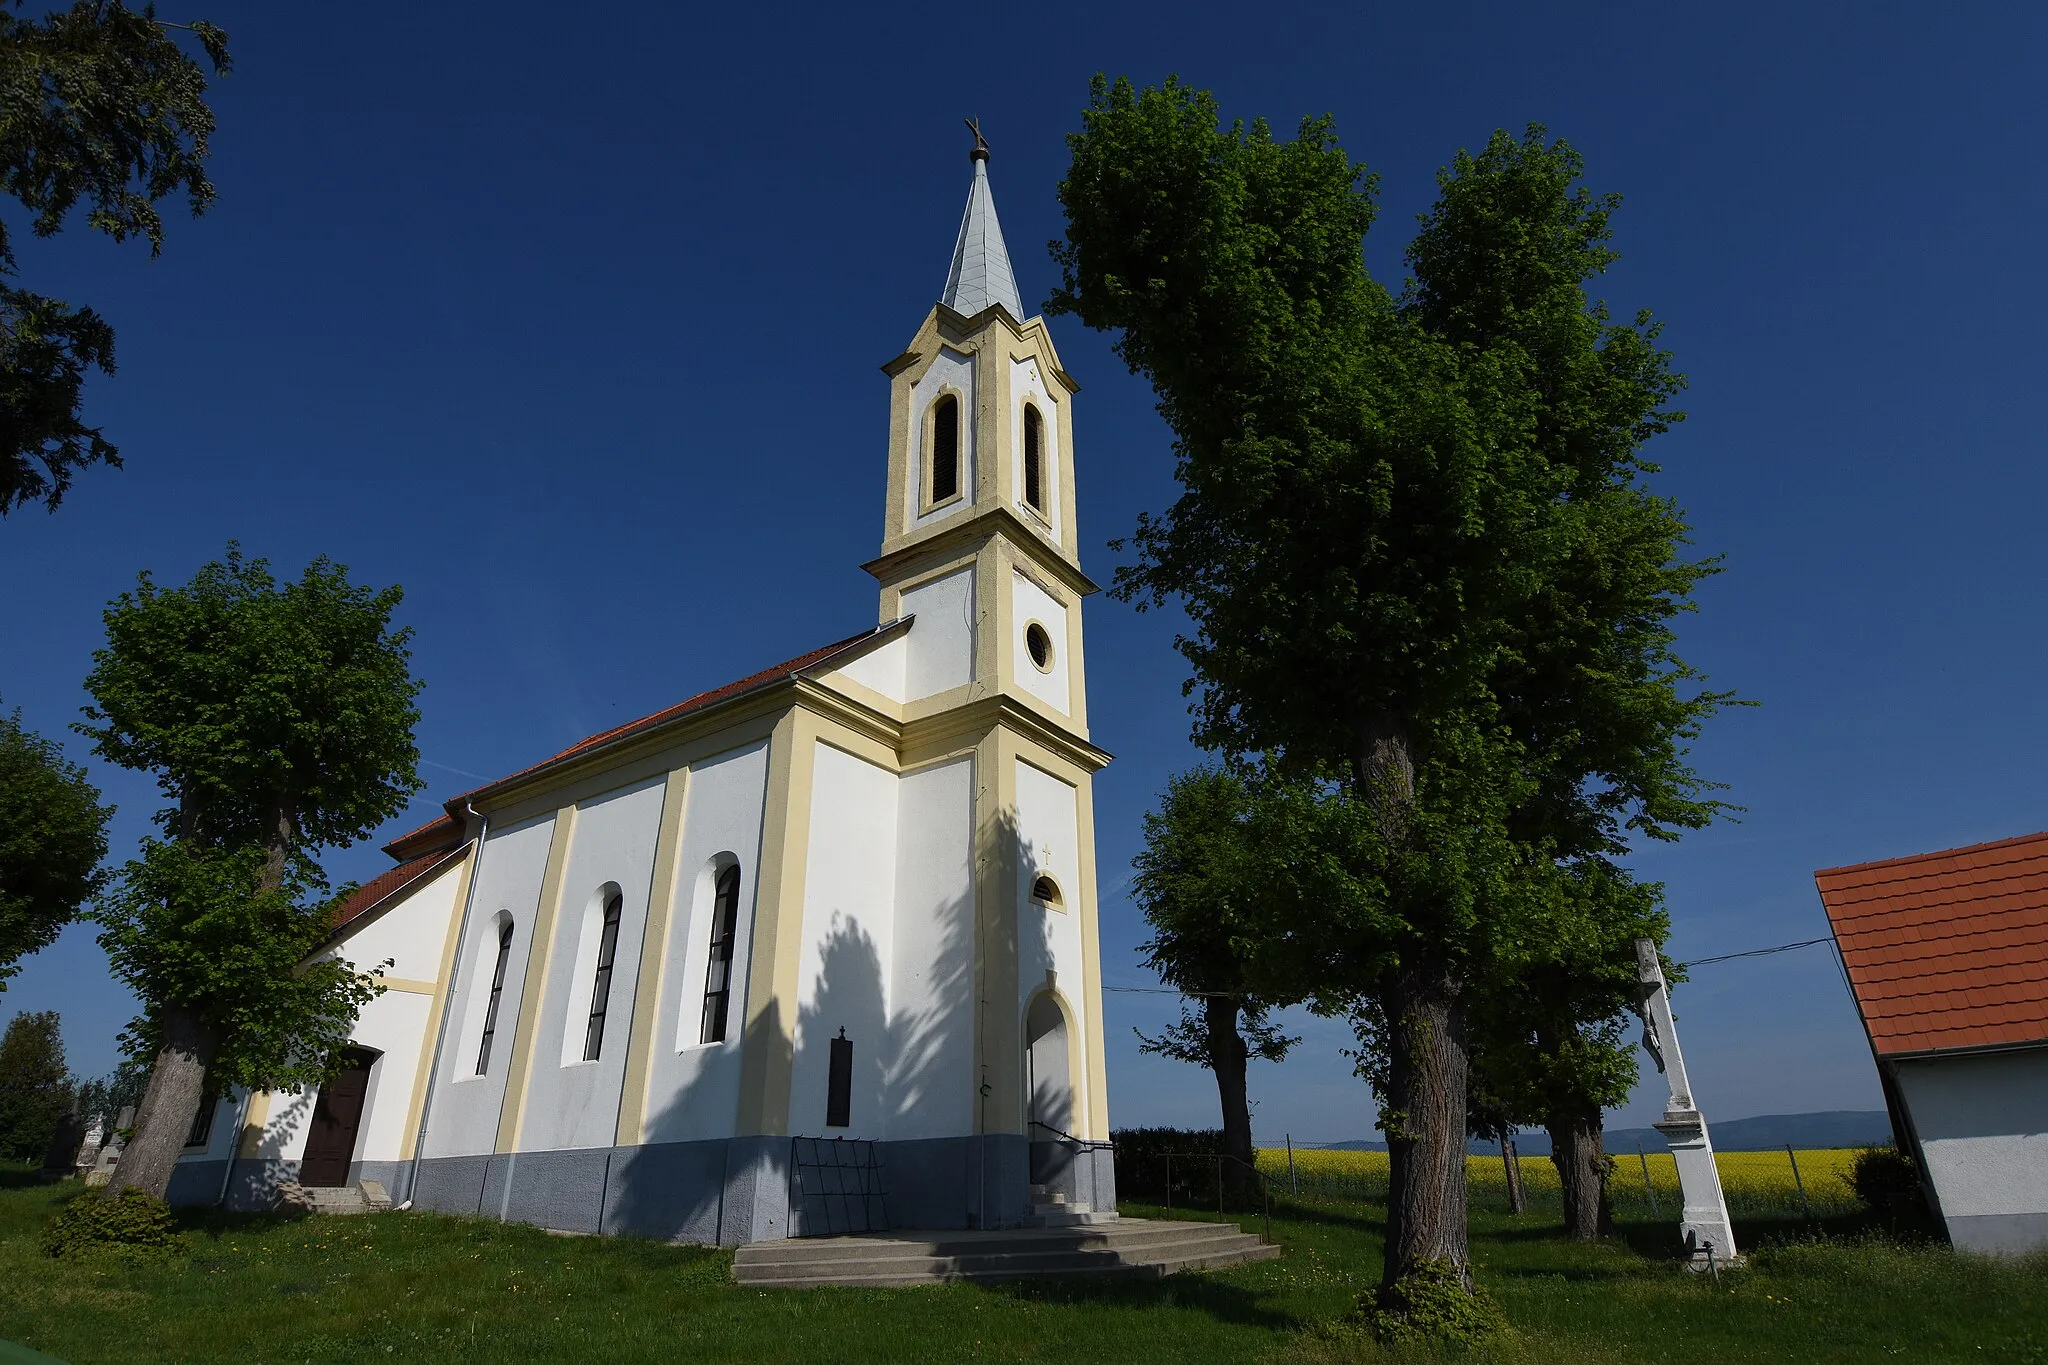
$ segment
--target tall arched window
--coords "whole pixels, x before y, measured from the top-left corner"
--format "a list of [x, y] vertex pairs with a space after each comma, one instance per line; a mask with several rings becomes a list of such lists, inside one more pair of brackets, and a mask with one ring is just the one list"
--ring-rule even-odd
[[605, 902], [601, 934], [583, 1055], [584, 1061], [594, 1061], [600, 1057], [610, 987], [623, 904], [623, 894], [615, 888]]
[[932, 407], [932, 439], [929, 502], [935, 505], [955, 497], [960, 492], [960, 403], [954, 394], [944, 394]]
[[736, 864], [722, 870], [717, 880], [712, 919], [712, 933], [699, 1041], [705, 1043], [722, 1042], [726, 1036], [730, 996], [732, 961], [736, 931], [741, 874]]
[[513, 922], [507, 916], [500, 926], [495, 964], [492, 976], [475, 1073], [480, 1076], [487, 1073], [514, 931]]
[[1042, 452], [1042, 418], [1036, 405], [1026, 403], [1023, 417], [1023, 489], [1025, 502], [1035, 510], [1044, 511]]

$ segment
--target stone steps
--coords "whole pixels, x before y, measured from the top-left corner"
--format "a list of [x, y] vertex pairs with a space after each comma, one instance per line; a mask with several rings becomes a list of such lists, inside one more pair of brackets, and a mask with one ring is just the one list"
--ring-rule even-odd
[[380, 1182], [365, 1180], [356, 1185], [335, 1187], [307, 1186], [288, 1181], [279, 1183], [277, 1195], [279, 1205], [318, 1215], [348, 1215], [382, 1211], [391, 1208], [391, 1200]]
[[1229, 1224], [1124, 1219], [1110, 1225], [1057, 1227], [996, 1232], [949, 1232], [792, 1239], [749, 1244], [736, 1252], [733, 1275], [740, 1285], [795, 1288], [831, 1285], [886, 1287], [968, 1281], [988, 1283], [1032, 1277], [1157, 1278], [1185, 1269], [1211, 1269], [1278, 1257], [1280, 1249]]

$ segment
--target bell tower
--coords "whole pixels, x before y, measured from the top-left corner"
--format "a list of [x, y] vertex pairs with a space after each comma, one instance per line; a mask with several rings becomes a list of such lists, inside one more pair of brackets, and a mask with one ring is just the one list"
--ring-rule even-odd
[[1079, 739], [1087, 737], [1080, 599], [1098, 589], [1080, 569], [1072, 458], [1072, 399], [1078, 387], [1061, 365], [1042, 318], [1026, 317], [994, 204], [988, 173], [989, 151], [976, 128], [971, 184], [943, 293], [901, 355], [882, 367], [891, 380], [888, 489], [881, 554], [864, 567], [880, 581], [882, 622], [913, 615], [973, 631], [971, 674], [915, 709], [943, 709], [1000, 693], [1010, 695]]

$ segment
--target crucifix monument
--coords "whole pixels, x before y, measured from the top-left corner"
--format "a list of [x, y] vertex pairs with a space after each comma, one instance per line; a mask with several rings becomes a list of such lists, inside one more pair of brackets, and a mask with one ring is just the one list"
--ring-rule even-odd
[[1696, 1270], [1737, 1261], [1737, 1251], [1705, 1118], [1695, 1105], [1678, 1040], [1656, 945], [1646, 938], [1636, 940], [1640, 987], [1638, 1011], [1645, 1021], [1644, 1045], [1669, 1083], [1666, 1115], [1653, 1125], [1666, 1139], [1675, 1158], [1681, 1186], [1683, 1207], [1681, 1231], [1691, 1264]]

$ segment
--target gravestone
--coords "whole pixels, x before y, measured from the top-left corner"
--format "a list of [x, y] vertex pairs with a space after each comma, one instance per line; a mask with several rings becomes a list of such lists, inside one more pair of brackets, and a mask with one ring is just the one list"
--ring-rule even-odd
[[1692, 1268], [1703, 1270], [1739, 1259], [1706, 1121], [1694, 1101], [1670, 1007], [1667, 987], [1655, 943], [1644, 938], [1636, 941], [1640, 984], [1638, 1012], [1646, 1023], [1643, 1042], [1670, 1086], [1666, 1114], [1652, 1126], [1667, 1139], [1677, 1165], [1683, 1200], [1681, 1233]]

